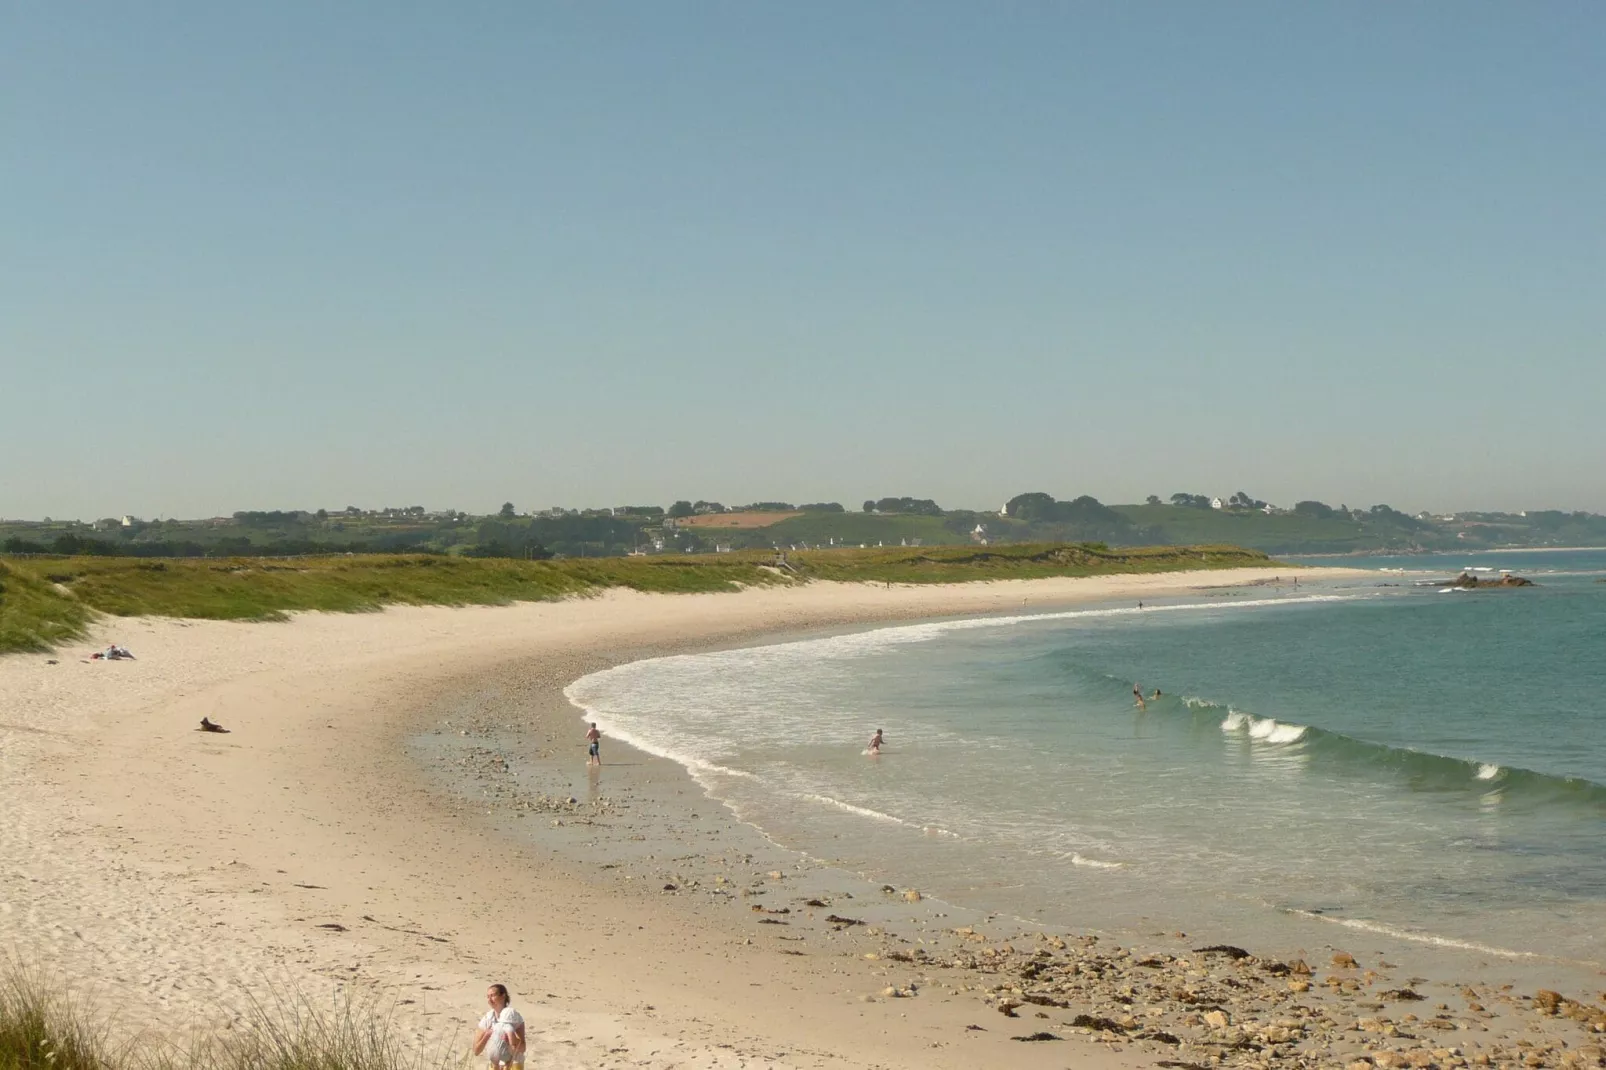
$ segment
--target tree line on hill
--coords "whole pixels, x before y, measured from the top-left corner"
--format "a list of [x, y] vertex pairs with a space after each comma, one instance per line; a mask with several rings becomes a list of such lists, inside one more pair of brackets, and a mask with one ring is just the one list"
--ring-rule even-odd
[[[734, 508], [708, 500], [678, 500], [668, 507], [646, 505], [520, 514], [510, 502], [490, 516], [476, 517], [454, 510], [428, 512], [421, 506], [366, 510], [253, 510], [201, 521], [22, 522], [0, 523], [0, 550], [6, 553], [159, 557], [415, 552], [540, 559], [555, 556], [610, 556], [638, 552], [703, 552], [715, 549], [928, 543], [1104, 542], [1113, 545], [1231, 543], [1275, 553], [1450, 549], [1510, 545], [1606, 545], [1606, 518], [1585, 512], [1465, 513], [1450, 517], [1413, 516], [1383, 503], [1362, 509], [1305, 499], [1281, 511], [1242, 490], [1215, 504], [1209, 496], [1178, 491], [1166, 502], [1151, 494], [1144, 505], [1107, 505], [1088, 495], [1064, 499], [1039, 491], [1015, 495], [1001, 511], [945, 510], [933, 499], [897, 496], [866, 499], [858, 512], [835, 502], [800, 504], [766, 500]], [[693, 516], [737, 511], [784, 514], [763, 527], [707, 528], [665, 523]]]

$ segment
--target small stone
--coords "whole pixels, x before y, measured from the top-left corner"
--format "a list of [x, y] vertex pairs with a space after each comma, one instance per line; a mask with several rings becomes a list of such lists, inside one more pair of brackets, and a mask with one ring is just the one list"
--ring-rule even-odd
[[1334, 967], [1345, 969], [1353, 969], [1357, 967], [1357, 963], [1353, 956], [1346, 952], [1337, 952], [1332, 956], [1331, 961]]
[[1303, 979], [1295, 979], [1287, 982], [1287, 986], [1291, 992], [1300, 993], [1308, 992], [1311, 987], [1310, 981]]
[[1203, 1017], [1204, 1024], [1211, 1029], [1222, 1030], [1228, 1027], [1230, 1020], [1225, 1012], [1218, 1010], [1214, 1010], [1206, 1013]]
[[903, 894], [903, 899], [908, 902], [917, 902], [921, 901], [922, 897], [921, 893], [917, 890], [913, 889], [908, 889]]

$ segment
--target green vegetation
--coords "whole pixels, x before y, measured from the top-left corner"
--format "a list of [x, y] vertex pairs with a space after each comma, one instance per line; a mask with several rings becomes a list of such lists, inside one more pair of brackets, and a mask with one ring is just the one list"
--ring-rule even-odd
[[92, 612], [75, 599], [54, 588], [49, 580], [0, 560], [0, 653], [20, 651], [43, 651], [51, 649], [58, 643], [80, 635]]
[[[1412, 515], [1380, 503], [1361, 510], [1307, 499], [1280, 509], [1239, 490], [1223, 500], [1202, 494], [1149, 495], [1144, 505], [1106, 505], [1087, 495], [1062, 501], [1043, 491], [1016, 495], [1002, 511], [945, 510], [930, 499], [883, 497], [850, 512], [834, 501], [803, 505], [765, 501], [730, 509], [720, 502], [679, 500], [667, 508], [639, 504], [608, 509], [520, 512], [511, 501], [488, 517], [414, 506], [381, 510], [247, 511], [202, 520], [146, 522], [132, 517], [79, 521], [0, 521], [0, 553], [167, 558], [279, 556], [343, 553], [428, 554], [532, 560], [568, 557], [615, 557], [634, 553], [695, 554], [724, 549], [798, 550], [842, 546], [1003, 544], [1100, 541], [1119, 546], [1175, 544], [1232, 544], [1282, 554], [1429, 551], [1533, 546], [1606, 545], [1606, 517], [1583, 512], [1463, 513], [1446, 516]], [[769, 513], [767, 526], [699, 526], [686, 518], [730, 512]]]
[[89, 1006], [78, 1002], [11, 960], [0, 966], [0, 1070], [437, 1070], [461, 1063], [443, 1051], [433, 1057], [405, 1052], [390, 1018], [380, 1007], [338, 1002], [328, 1011], [301, 997], [253, 1007], [242, 1026], [217, 1034], [185, 1035], [182, 1044], [148, 1030], [114, 1044], [108, 1024]]
[[1134, 526], [1155, 531], [1180, 541], [1214, 541], [1255, 547], [1269, 552], [1342, 553], [1412, 544], [1410, 531], [1384, 530], [1382, 525], [1364, 523], [1345, 514], [1341, 519], [1335, 510], [1328, 517], [1299, 511], [1267, 515], [1257, 510], [1219, 510], [1189, 506], [1147, 505], [1114, 507]]
[[810, 578], [855, 582], [941, 583], [974, 580], [1028, 579], [1061, 576], [1086, 576], [1263, 566], [1273, 563], [1265, 554], [1232, 546], [1142, 547], [1113, 550], [1100, 542], [1079, 544], [1025, 544], [994, 547], [947, 546], [924, 548], [901, 547], [846, 551], [806, 551], [786, 555], [786, 561]]
[[913, 514], [885, 515], [843, 512], [818, 512], [796, 516], [764, 528], [742, 533], [747, 543], [755, 546], [794, 545], [829, 546], [834, 538], [836, 545], [874, 547], [877, 543], [919, 539], [932, 544], [952, 543], [966, 540], [947, 526], [943, 517]]
[[1101, 544], [823, 550], [778, 555], [767, 550], [692, 556], [687, 554], [536, 561], [420, 555], [347, 555], [299, 558], [159, 559], [115, 557], [17, 558], [0, 564], [0, 653], [46, 649], [80, 636], [93, 614], [232, 620], [282, 620], [292, 611], [364, 612], [392, 604], [485, 605], [591, 595], [613, 587], [650, 592], [714, 592], [819, 579], [873, 582], [934, 582], [1102, 574], [1267, 564], [1265, 554], [1228, 547], [1157, 547], [1112, 551]]

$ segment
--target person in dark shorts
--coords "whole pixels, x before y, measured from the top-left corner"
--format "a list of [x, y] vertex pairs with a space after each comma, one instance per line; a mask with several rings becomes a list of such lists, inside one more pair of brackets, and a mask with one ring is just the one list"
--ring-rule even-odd
[[600, 751], [600, 733], [595, 722], [591, 722], [585, 737], [588, 743], [588, 765], [595, 764], [601, 766]]

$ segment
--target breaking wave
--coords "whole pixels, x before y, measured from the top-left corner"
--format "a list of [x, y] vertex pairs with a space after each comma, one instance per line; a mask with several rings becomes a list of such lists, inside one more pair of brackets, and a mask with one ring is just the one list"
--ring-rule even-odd
[[1221, 733], [1256, 744], [1296, 749], [1312, 761], [1337, 769], [1347, 768], [1358, 774], [1391, 776], [1403, 780], [1410, 790], [1445, 792], [1466, 791], [1489, 801], [1514, 804], [1562, 804], [1606, 809], [1606, 785], [1580, 777], [1561, 776], [1470, 758], [1443, 755], [1364, 740], [1318, 727], [1258, 716], [1191, 695], [1183, 699], [1183, 705], [1197, 717], [1220, 717]]

